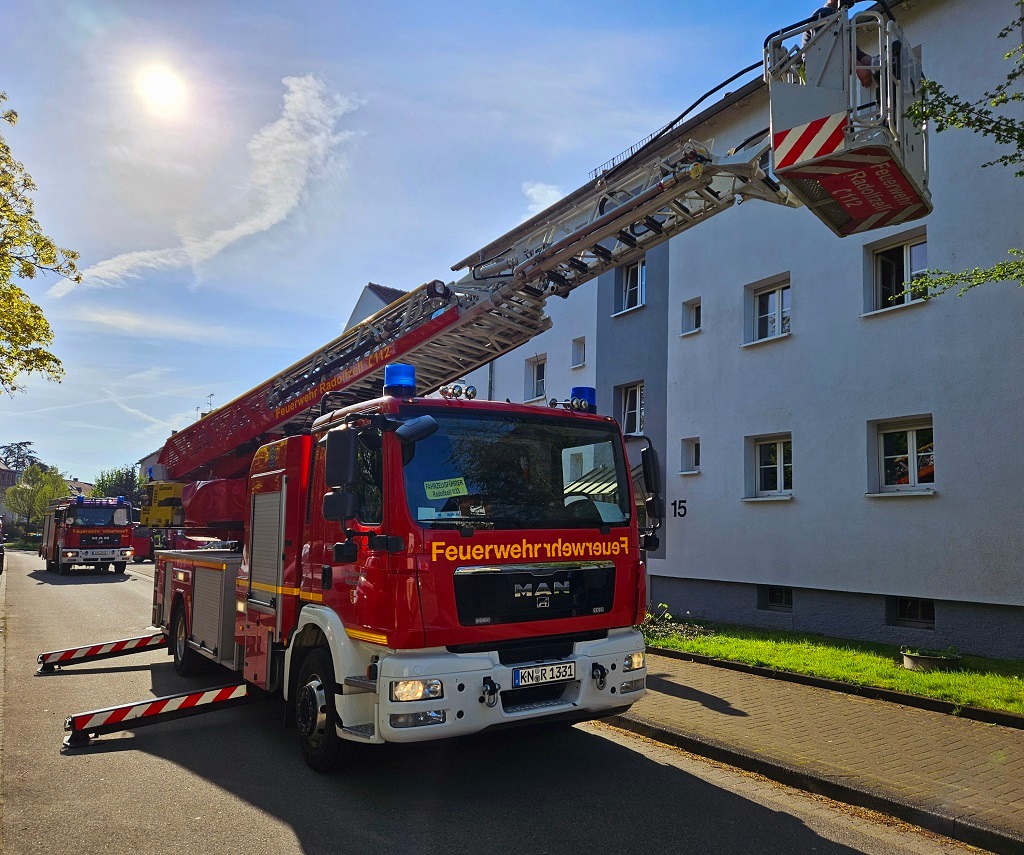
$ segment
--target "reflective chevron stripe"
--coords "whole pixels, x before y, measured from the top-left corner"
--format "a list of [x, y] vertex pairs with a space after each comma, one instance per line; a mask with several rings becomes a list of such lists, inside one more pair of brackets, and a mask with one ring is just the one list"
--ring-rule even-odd
[[37, 656], [37, 664], [46, 667], [78, 663], [133, 653], [164, 646], [167, 640], [161, 632], [150, 635], [56, 651], [42, 653]]

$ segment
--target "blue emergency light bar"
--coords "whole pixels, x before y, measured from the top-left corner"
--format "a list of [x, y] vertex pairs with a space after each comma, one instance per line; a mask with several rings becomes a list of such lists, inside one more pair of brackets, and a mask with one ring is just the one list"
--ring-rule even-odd
[[570, 394], [570, 399], [574, 401], [579, 401], [584, 405], [579, 408], [589, 413], [596, 413], [596, 388], [579, 386], [580, 387], [571, 387]]
[[415, 369], [413, 365], [398, 363], [385, 365], [384, 374], [384, 385], [383, 390], [385, 395], [391, 395], [397, 397], [414, 397], [416, 393], [416, 384]]

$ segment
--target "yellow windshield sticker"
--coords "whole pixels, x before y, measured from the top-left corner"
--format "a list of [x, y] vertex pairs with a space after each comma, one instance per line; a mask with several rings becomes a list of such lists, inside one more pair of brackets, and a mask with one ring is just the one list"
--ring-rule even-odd
[[469, 495], [464, 478], [452, 478], [443, 480], [424, 482], [424, 487], [427, 497], [432, 500], [447, 498], [455, 496], [462, 496]]

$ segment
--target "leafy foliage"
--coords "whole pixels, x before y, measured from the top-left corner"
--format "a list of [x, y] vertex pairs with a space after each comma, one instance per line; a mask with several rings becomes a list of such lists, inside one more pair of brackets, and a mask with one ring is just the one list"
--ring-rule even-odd
[[12, 443], [0, 444], [0, 459], [10, 468], [16, 471], [23, 471], [30, 465], [40, 465], [41, 461], [31, 448], [33, 444], [30, 440]]
[[[80, 281], [81, 277], [76, 268], [77, 253], [58, 246], [44, 234], [35, 216], [32, 193], [38, 188], [20, 161], [16, 160], [4, 137], [0, 134], [0, 392], [11, 394], [24, 388], [17, 381], [23, 374], [38, 373], [58, 383], [64, 372], [59, 359], [46, 348], [53, 342], [53, 332], [42, 311], [12, 279], [33, 279], [42, 270]], [[17, 112], [0, 109], [0, 119], [13, 126], [17, 123]], [[6, 93], [0, 92], [0, 108], [7, 99]]]
[[679, 621], [670, 613], [666, 604], [660, 603], [654, 612], [648, 611], [640, 628], [647, 644], [651, 644], [668, 639], [678, 639], [703, 637], [715, 635], [715, 630], [710, 627]]
[[139, 508], [145, 492], [144, 486], [140, 480], [137, 467], [130, 464], [109, 470], [104, 470], [95, 478], [91, 496], [96, 497], [115, 497], [122, 496], [131, 503], [134, 508]]
[[9, 511], [25, 519], [28, 527], [40, 526], [48, 504], [55, 499], [69, 495], [70, 491], [61, 474], [56, 468], [33, 464], [25, 470], [19, 483], [9, 488], [5, 495], [5, 503]]
[[[1020, 115], [1018, 104], [1024, 102], [1024, 92], [1014, 89], [1024, 83], [1024, 44], [1017, 44], [1003, 56], [1013, 64], [1005, 80], [973, 100], [949, 92], [939, 81], [923, 80], [920, 100], [909, 108], [908, 115], [917, 123], [927, 123], [938, 133], [951, 129], [965, 129], [993, 139], [997, 144], [1012, 147], [1009, 151], [982, 165], [1020, 166], [1014, 175], [1024, 178], [1024, 122], [1012, 114]], [[956, 288], [959, 296], [987, 282], [1016, 281], [1024, 288], [1024, 250], [1010, 249], [1011, 258], [987, 268], [974, 268], [964, 272], [927, 271], [913, 282], [910, 289], [913, 296], [929, 299]], [[1024, 32], [1024, 0], [1016, 0], [1017, 16], [997, 35], [1001, 40]]]

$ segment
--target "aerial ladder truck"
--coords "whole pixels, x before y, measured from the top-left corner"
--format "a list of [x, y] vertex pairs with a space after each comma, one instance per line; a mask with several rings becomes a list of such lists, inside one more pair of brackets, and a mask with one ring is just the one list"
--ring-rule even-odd
[[[183, 677], [209, 659], [236, 677], [223, 687], [74, 714], [66, 720], [67, 747], [83, 746], [94, 736], [245, 702], [250, 688], [282, 694], [308, 765], [324, 771], [350, 758], [355, 745], [426, 740], [539, 721], [579, 721], [623, 711], [644, 694], [646, 674], [643, 638], [637, 630], [647, 610], [644, 550], [656, 548], [661, 515], [660, 468], [648, 441], [634, 473], [617, 423], [596, 413], [594, 389], [578, 387], [546, 408], [478, 400], [457, 380], [549, 328], [544, 304], [744, 200], [808, 208], [840, 237], [916, 219], [930, 212], [924, 131], [903, 118], [920, 82], [919, 52], [908, 48], [890, 14], [841, 10], [828, 18], [803, 21], [766, 39], [763, 68], [771, 99], [771, 125], [721, 158], [686, 135], [685, 126], [668, 126], [562, 201], [452, 266], [463, 278], [425, 283], [260, 386], [169, 437], [154, 468], [157, 481], [179, 484], [185, 530], [215, 528], [244, 549], [158, 552], [150, 635], [40, 654], [40, 674], [80, 662], [165, 647]], [[872, 56], [877, 83], [866, 104], [852, 71], [858, 47]]]

